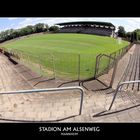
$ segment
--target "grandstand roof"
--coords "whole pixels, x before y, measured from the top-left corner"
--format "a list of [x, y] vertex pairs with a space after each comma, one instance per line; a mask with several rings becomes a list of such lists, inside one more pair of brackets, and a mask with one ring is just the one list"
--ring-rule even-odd
[[59, 23], [55, 25], [65, 26], [63, 25], [68, 25], [81, 24], [86, 24], [97, 25], [108, 26], [116, 28], [115, 27], [112, 23], [107, 22], [103, 22], [91, 21], [79, 21], [77, 22], [73, 22]]

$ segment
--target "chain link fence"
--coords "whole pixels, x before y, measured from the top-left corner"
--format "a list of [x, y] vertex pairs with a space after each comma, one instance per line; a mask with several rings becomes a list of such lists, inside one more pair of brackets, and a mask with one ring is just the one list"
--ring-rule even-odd
[[104, 54], [99, 54], [96, 58], [96, 62], [95, 73], [94, 77], [96, 78], [104, 74], [108, 73], [109, 70], [114, 66], [115, 62], [120, 60], [122, 57], [123, 56], [125, 55], [132, 46], [134, 44], [131, 44], [127, 46], [112, 53], [108, 55]]
[[15, 49], [12, 49], [0, 48], [3, 52], [6, 55], [10, 57], [15, 60], [15, 61], [24, 65], [40, 75], [48, 78], [52, 78], [60, 80], [65, 80], [69, 81], [78, 80], [80, 81], [94, 77], [96, 78], [108, 72], [114, 65], [115, 60], [119, 60], [130, 48], [133, 44], [130, 45], [125, 47], [114, 52], [110, 54], [105, 55], [101, 54], [100, 55], [94, 54], [78, 54], [62, 53], [56, 52], [58, 53], [48, 53], [44, 52], [44, 54], [38, 55], [36, 55], [32, 53], [28, 53], [24, 51], [20, 51]]

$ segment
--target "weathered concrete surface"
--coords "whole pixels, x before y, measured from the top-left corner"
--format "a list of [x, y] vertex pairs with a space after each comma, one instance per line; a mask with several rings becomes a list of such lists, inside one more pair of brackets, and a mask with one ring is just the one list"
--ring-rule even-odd
[[[82, 115], [78, 115], [79, 111], [80, 101], [80, 95], [78, 91], [72, 91], [54, 94], [44, 93], [21, 94], [5, 95], [0, 95], [0, 122], [18, 122], [23, 121], [21, 122], [32, 121], [54, 121], [59, 120], [59, 122], [140, 122], [140, 92], [132, 91], [123, 92], [119, 93], [115, 101], [111, 111], [107, 111], [112, 99], [113, 95], [113, 89], [109, 89], [98, 91], [91, 91], [99, 83], [96, 81], [92, 81], [87, 83], [83, 84], [89, 88], [84, 96], [83, 110]], [[36, 79], [37, 75], [35, 74], [25, 67], [19, 64], [17, 65], [12, 64], [3, 54], [0, 54], [0, 92], [4, 91], [26, 89], [41, 88], [56, 87], [62, 82], [53, 80], [36, 85], [38, 86], [33, 86], [37, 81], [44, 79], [41, 77]], [[115, 80], [114, 89], [117, 84], [121, 76], [121, 72], [122, 74], [125, 69], [121, 67], [123, 63], [127, 64], [129, 55], [127, 53], [119, 63], [118, 68], [121, 71], [117, 72], [118, 77], [116, 76]], [[72, 84], [77, 86], [77, 83]]]

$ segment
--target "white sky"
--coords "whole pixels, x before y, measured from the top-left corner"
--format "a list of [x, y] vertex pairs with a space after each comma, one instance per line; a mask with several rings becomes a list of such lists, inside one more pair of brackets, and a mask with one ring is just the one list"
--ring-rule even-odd
[[99, 18], [89, 17], [91, 18], [85, 17], [71, 17], [66, 18], [62, 17], [52, 17], [40, 18], [42, 17], [36, 18], [26, 18], [14, 17], [10, 17], [8, 18], [0, 18], [0, 31], [1, 31], [13, 28], [14, 29], [16, 29], [27, 26], [28, 25], [34, 25], [38, 23], [45, 23], [49, 25], [49, 26], [53, 25], [57, 23], [67, 22], [74, 21], [97, 21], [110, 22], [116, 26], [116, 30], [118, 27], [119, 26], [124, 26], [125, 29], [128, 33], [128, 31], [132, 31], [138, 28], [140, 29], [140, 18], [122, 18], [107, 17]]

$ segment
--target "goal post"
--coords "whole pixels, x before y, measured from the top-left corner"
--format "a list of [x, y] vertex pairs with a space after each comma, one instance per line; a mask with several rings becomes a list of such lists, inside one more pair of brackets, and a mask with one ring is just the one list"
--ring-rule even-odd
[[117, 38], [117, 42], [119, 45], [122, 44], [122, 39], [123, 38], [119, 37]]

